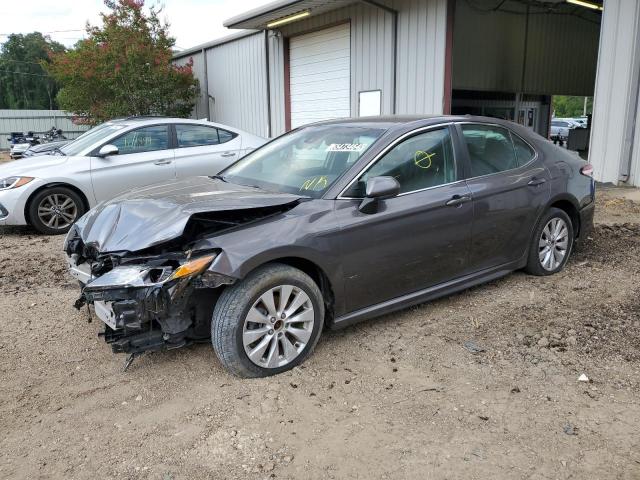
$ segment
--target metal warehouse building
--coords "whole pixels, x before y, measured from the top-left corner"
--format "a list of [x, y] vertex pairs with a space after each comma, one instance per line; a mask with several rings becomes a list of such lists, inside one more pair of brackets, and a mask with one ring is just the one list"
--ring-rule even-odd
[[640, 186], [640, 126], [638, 105], [640, 81], [640, 1], [628, 0], [492, 0], [280, 0], [225, 21], [226, 27], [243, 30], [237, 34], [180, 52], [175, 57], [176, 63], [194, 62], [194, 73], [200, 79], [201, 95], [192, 116], [225, 123], [269, 138], [304, 124], [330, 118], [387, 114], [481, 114], [514, 120], [546, 136], [549, 130], [552, 95], [595, 96], [590, 134], [585, 144], [598, 181]]

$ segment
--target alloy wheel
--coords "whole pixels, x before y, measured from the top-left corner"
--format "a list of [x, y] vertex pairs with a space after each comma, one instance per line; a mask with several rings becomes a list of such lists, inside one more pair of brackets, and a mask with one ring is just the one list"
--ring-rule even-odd
[[563, 262], [568, 253], [569, 241], [569, 230], [567, 224], [562, 218], [554, 217], [546, 224], [542, 231], [539, 241], [539, 260], [542, 267], [548, 271], [552, 271], [558, 268]]
[[45, 196], [38, 206], [37, 214], [41, 222], [50, 229], [61, 230], [65, 229], [74, 223], [77, 217], [78, 212], [78, 208], [74, 200], [65, 194], [57, 193]]
[[305, 348], [312, 336], [315, 318], [315, 313], [312, 301], [302, 289], [292, 285], [281, 285], [272, 288], [264, 293], [256, 300], [247, 313], [243, 327], [242, 338], [245, 352], [250, 360], [255, 364], [264, 368], [279, 368], [295, 360]]

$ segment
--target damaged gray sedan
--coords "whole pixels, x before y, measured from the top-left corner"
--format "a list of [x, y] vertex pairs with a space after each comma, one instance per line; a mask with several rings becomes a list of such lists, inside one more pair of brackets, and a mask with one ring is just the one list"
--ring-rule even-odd
[[537, 276], [558, 273], [567, 262], [575, 241], [592, 226], [595, 190], [589, 164], [514, 123], [479, 117], [439, 117], [423, 118], [377, 118], [331, 121], [300, 128], [270, 142], [214, 177], [200, 177], [139, 189], [97, 206], [78, 221], [69, 232], [64, 247], [72, 274], [83, 288], [75, 307], [89, 304], [105, 325], [104, 337], [115, 352], [129, 353], [128, 362], [143, 352], [171, 349], [210, 340], [219, 359], [230, 372], [247, 378], [276, 374], [300, 364], [310, 355], [324, 327], [341, 327], [492, 280], [521, 268]]

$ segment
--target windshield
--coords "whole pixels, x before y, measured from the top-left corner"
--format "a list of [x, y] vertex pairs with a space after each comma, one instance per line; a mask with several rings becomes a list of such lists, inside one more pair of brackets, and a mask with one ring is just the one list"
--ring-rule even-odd
[[60, 148], [61, 152], [68, 156], [78, 155], [89, 147], [119, 130], [123, 129], [126, 125], [107, 122], [95, 127], [89, 130], [71, 142]]
[[238, 184], [255, 186], [271, 191], [301, 194], [315, 198], [319, 198], [346, 170], [352, 166], [373, 143], [384, 133], [385, 129], [338, 125], [304, 127], [291, 133], [278, 138], [264, 147], [245, 157], [222, 173], [222, 178], [226, 181]]

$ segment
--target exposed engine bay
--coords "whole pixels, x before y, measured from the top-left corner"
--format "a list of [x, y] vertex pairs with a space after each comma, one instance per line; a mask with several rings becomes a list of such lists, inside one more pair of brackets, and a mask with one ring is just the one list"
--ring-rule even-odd
[[[183, 217], [187, 216], [183, 229], [176, 237], [158, 242], [143, 229], [136, 228], [137, 204], [133, 201], [133, 208], [129, 208], [126, 202], [99, 207], [80, 220], [68, 233], [64, 247], [71, 275], [81, 284], [81, 294], [74, 306], [79, 309], [87, 304], [105, 325], [102, 335], [116, 353], [127, 353], [133, 356], [149, 351], [177, 348], [209, 339], [212, 313], [223, 286], [235, 283], [239, 279], [216, 272], [215, 261], [223, 254], [222, 250], [211, 246], [212, 242], [206, 242], [206, 248], [196, 246], [202, 240], [284, 213], [298, 205], [299, 199], [289, 198], [258, 207], [217, 210], [210, 204], [211, 211], [182, 210]], [[135, 246], [145, 246], [136, 250], [112, 250], [108, 247], [115, 237], [119, 246], [125, 246], [124, 238], [136, 239]], [[121, 223], [101, 224], [101, 218], [113, 223], [113, 208], [119, 209], [115, 218], [129, 220], [127, 226]], [[155, 226], [167, 221], [167, 214], [156, 218]], [[175, 226], [175, 211], [169, 216], [171, 227]], [[149, 222], [149, 208], [140, 223]]]

